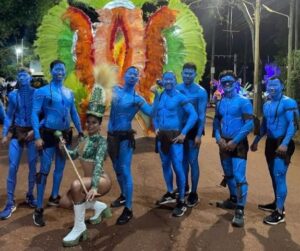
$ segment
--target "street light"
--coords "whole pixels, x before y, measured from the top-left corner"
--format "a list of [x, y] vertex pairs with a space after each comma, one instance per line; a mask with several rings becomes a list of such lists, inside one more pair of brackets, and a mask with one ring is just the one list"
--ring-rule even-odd
[[[17, 66], [19, 62], [19, 57], [20, 55], [22, 59], [23, 57], [23, 51], [22, 47], [15, 47], [15, 51], [17, 60]], [[23, 65], [23, 60], [21, 61], [22, 63]]]
[[276, 11], [270, 8], [264, 4], [261, 5], [269, 12], [274, 13], [279, 15], [284, 16], [288, 19], [288, 28], [290, 28], [290, 19], [289, 15], [287, 15], [283, 13]]
[[283, 13], [276, 11], [263, 4], [262, 6], [269, 12], [273, 13], [286, 17], [288, 21], [288, 54], [287, 73], [287, 86], [286, 84], [287, 94], [288, 96], [293, 97], [293, 92], [291, 84], [292, 66], [293, 62], [292, 55], [292, 49], [293, 29], [293, 25], [291, 22], [292, 19], [293, 21], [294, 15], [293, 9], [295, 5], [294, 3], [296, 2], [293, 0], [291, 0], [290, 7], [290, 15], [287, 15]]

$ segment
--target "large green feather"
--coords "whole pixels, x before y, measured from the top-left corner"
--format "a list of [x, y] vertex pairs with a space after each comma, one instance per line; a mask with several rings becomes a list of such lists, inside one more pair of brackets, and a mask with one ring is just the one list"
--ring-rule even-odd
[[55, 6], [49, 10], [47, 15], [44, 16], [41, 26], [38, 29], [37, 35], [38, 39], [35, 42], [35, 51], [39, 56], [43, 71], [46, 77], [50, 80], [49, 67], [50, 63], [54, 60], [58, 58], [59, 48], [58, 39], [58, 35], [62, 33], [65, 29], [65, 25], [61, 19], [61, 17], [66, 10], [68, 6], [66, 0], [64, 0], [60, 2], [60, 4]]
[[174, 26], [172, 27], [167, 29], [163, 31], [163, 35], [166, 41], [166, 50], [167, 52], [166, 63], [164, 66], [164, 71], [172, 71], [177, 74], [176, 75], [180, 74], [181, 70], [182, 70], [182, 66], [184, 63], [185, 55], [185, 51], [184, 44], [182, 39], [176, 35], [178, 27]]
[[[96, 9], [99, 9], [103, 7], [108, 3], [112, 1], [110, 0], [84, 0], [86, 1], [81, 1], [86, 3], [88, 4], [92, 7]], [[150, 2], [155, 3], [158, 1], [152, 0], [131, 0], [131, 1], [136, 7], [140, 8], [145, 2]]]
[[[174, 26], [178, 27], [175, 34], [179, 38], [183, 41], [184, 46], [184, 50], [182, 53], [184, 56], [184, 62], [194, 62], [197, 66], [197, 72], [199, 77], [201, 78], [204, 72], [206, 63], [206, 44], [203, 35], [203, 30], [199, 23], [198, 19], [194, 14], [188, 7], [186, 4], [182, 3], [178, 0], [169, 0], [169, 8], [179, 11]], [[176, 72], [178, 77], [179, 74]]]
[[74, 95], [76, 103], [77, 109], [79, 109], [79, 103], [88, 96], [87, 90], [85, 87], [79, 80], [76, 76], [74, 72], [68, 75], [68, 76], [65, 80], [65, 86], [73, 90]]
[[65, 63], [66, 67], [67, 73], [69, 73], [73, 72], [75, 67], [75, 63], [73, 59], [72, 49], [74, 32], [69, 28], [70, 27], [66, 25], [62, 28], [64, 29], [58, 35], [58, 41], [57, 39], [58, 47], [58, 58], [62, 60]]

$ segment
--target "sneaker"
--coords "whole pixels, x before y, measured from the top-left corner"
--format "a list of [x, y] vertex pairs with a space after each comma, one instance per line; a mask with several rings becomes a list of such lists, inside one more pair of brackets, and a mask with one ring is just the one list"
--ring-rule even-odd
[[52, 197], [52, 194], [49, 198], [47, 205], [49, 206], [53, 206], [58, 207], [59, 205], [59, 204], [61, 197], [59, 194], [56, 198]]
[[156, 205], [162, 205], [170, 203], [175, 203], [176, 201], [176, 197], [174, 193], [167, 192], [167, 193], [162, 196], [161, 199], [156, 202]]
[[26, 200], [25, 201], [28, 206], [32, 208], [36, 208], [37, 206], [37, 202], [32, 194], [30, 195], [27, 194], [26, 196]]
[[285, 215], [283, 214], [281, 214], [277, 211], [279, 210], [275, 210], [272, 214], [264, 218], [263, 222], [267, 224], [273, 225], [277, 225], [277, 224], [285, 222]]
[[121, 194], [116, 200], [111, 203], [111, 207], [115, 208], [118, 207], [124, 206], [126, 201], [125, 197]]
[[232, 209], [232, 210], [236, 208], [236, 201], [231, 198], [228, 199], [224, 201], [222, 201], [216, 202], [216, 206], [220, 208], [227, 209]]
[[4, 210], [0, 212], [0, 219], [3, 220], [10, 218], [13, 212], [16, 211], [16, 207], [14, 202], [7, 202], [7, 203], [4, 209], [2, 209]]
[[260, 204], [259, 203], [258, 208], [265, 211], [272, 212], [276, 210], [276, 203], [274, 202], [267, 204]]
[[[188, 196], [190, 192], [189, 186], [188, 184], [185, 188], [185, 196]], [[177, 198], [179, 196], [179, 192], [177, 187], [174, 191], [174, 193], [176, 196]]]
[[[275, 202], [268, 204], [266, 204], [262, 205], [264, 204], [259, 204], [258, 207], [259, 209], [270, 212], [273, 212], [277, 209], [276, 204]], [[282, 214], [285, 215], [285, 209], [283, 206], [283, 210]]]
[[197, 193], [191, 192], [188, 197], [187, 200], [187, 206], [191, 208], [192, 207], [196, 206], [197, 205], [199, 201]]
[[235, 212], [235, 214], [232, 221], [232, 226], [237, 227], [243, 227], [244, 225], [244, 210], [242, 209], [236, 209]]
[[127, 223], [133, 216], [132, 210], [128, 209], [130, 208], [125, 207], [122, 213], [117, 220], [116, 224], [119, 225], [123, 225]]
[[179, 201], [174, 209], [173, 208], [172, 216], [177, 217], [179, 217], [183, 216], [187, 209], [186, 204], [184, 203], [185, 202]]
[[33, 220], [35, 225], [41, 227], [45, 226], [45, 223], [43, 219], [43, 210], [44, 212], [43, 208], [36, 208], [33, 215]]

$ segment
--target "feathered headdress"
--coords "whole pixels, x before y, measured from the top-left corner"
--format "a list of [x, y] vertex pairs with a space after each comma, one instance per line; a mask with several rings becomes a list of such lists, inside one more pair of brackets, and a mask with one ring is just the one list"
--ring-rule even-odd
[[270, 78], [275, 77], [279, 77], [281, 73], [280, 67], [275, 64], [276, 63], [272, 63], [270, 64], [266, 64], [264, 68], [266, 73], [266, 75], [264, 75], [264, 81], [267, 82]]
[[111, 88], [116, 84], [117, 76], [117, 71], [115, 67], [110, 65], [109, 65], [104, 64], [99, 66], [94, 69], [94, 78], [96, 82], [95, 82], [89, 101], [86, 113], [88, 115], [93, 115], [97, 117], [103, 117], [105, 110], [107, 101], [107, 96], [110, 96]]

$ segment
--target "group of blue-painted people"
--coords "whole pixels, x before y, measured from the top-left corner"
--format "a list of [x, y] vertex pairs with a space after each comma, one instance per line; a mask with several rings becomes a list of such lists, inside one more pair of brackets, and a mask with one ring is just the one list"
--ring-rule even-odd
[[[137, 113], [141, 111], [152, 118], [156, 139], [156, 149], [161, 159], [163, 175], [166, 185], [166, 193], [157, 201], [158, 205], [177, 203], [171, 214], [176, 217], [183, 216], [187, 209], [196, 206], [199, 201], [197, 192], [199, 177], [198, 156], [205, 125], [206, 111], [208, 99], [206, 91], [195, 82], [197, 73], [196, 64], [186, 63], [182, 69], [182, 83], [178, 85], [174, 72], [164, 72], [161, 81], [162, 88], [156, 87], [151, 89], [155, 94], [153, 105], [149, 105], [141, 96], [136, 93], [135, 88], [139, 81], [139, 71], [134, 65], [127, 69], [124, 76], [124, 86], [114, 86], [109, 119], [107, 141], [103, 141], [112, 161], [121, 193], [119, 197], [111, 203], [111, 207], [125, 207], [122, 213], [117, 220], [117, 224], [125, 224], [133, 217], [132, 208], [133, 182], [131, 171], [131, 161], [135, 146], [134, 130], [132, 128], [132, 121]], [[29, 166], [28, 189], [26, 200], [29, 206], [35, 208], [33, 219], [35, 226], [45, 226], [43, 204], [46, 182], [55, 155], [55, 167], [53, 175], [53, 186], [48, 205], [58, 206], [60, 202], [59, 189], [63, 174], [66, 158], [61, 152], [59, 141], [54, 135], [57, 130], [61, 131], [66, 145], [70, 146], [72, 138], [70, 124], [72, 120], [80, 137], [84, 138], [72, 91], [62, 85], [67, 72], [64, 63], [56, 59], [50, 66], [52, 79], [48, 85], [35, 90], [30, 86], [31, 74], [25, 69], [21, 69], [17, 75], [19, 87], [9, 95], [9, 103], [6, 114], [2, 106], [0, 115], [4, 121], [2, 136], [2, 143], [7, 143], [9, 132], [13, 133], [9, 143], [9, 167], [7, 179], [7, 202], [0, 214], [1, 219], [8, 219], [16, 209], [14, 197], [17, 173], [23, 149], [27, 146], [27, 157]], [[216, 105], [213, 123], [213, 133], [219, 148], [220, 158], [224, 173], [223, 185], [229, 188], [229, 198], [216, 204], [220, 207], [235, 210], [232, 225], [238, 227], [244, 227], [244, 210], [247, 198], [248, 186], [246, 175], [247, 155], [249, 148], [247, 136], [254, 128], [254, 119], [252, 105], [249, 99], [241, 96], [236, 92], [237, 79], [232, 71], [224, 71], [218, 76], [225, 94]], [[260, 209], [271, 211], [270, 215], [263, 219], [265, 223], [275, 225], [285, 221], [285, 210], [284, 205], [287, 193], [286, 174], [295, 147], [292, 139], [297, 130], [299, 111], [295, 100], [283, 95], [284, 83], [276, 75], [267, 81], [267, 90], [270, 96], [263, 107], [263, 118], [259, 132], [249, 149], [256, 152], [258, 143], [263, 136], [267, 135], [265, 153], [274, 191], [274, 202], [264, 205], [259, 205]], [[97, 193], [97, 188], [89, 182], [87, 186], [90, 190], [88, 199], [73, 199], [74, 204], [75, 222], [72, 231], [64, 240], [65, 245], [76, 245], [87, 230], [79, 210], [94, 209], [98, 217], [107, 206], [83, 205], [80, 200], [91, 201]], [[173, 173], [175, 173], [177, 189], [173, 188]], [[102, 119], [90, 122], [100, 127]], [[36, 171], [37, 158], [40, 158], [40, 170]], [[37, 201], [33, 194], [35, 183], [37, 187]], [[88, 131], [91, 141], [93, 134]], [[103, 165], [102, 155], [99, 165]], [[189, 186], [189, 170], [191, 182]], [[71, 199], [79, 197], [75, 194]], [[89, 127], [91, 131], [97, 129]]]

